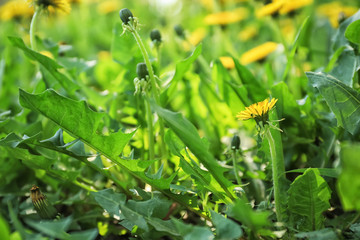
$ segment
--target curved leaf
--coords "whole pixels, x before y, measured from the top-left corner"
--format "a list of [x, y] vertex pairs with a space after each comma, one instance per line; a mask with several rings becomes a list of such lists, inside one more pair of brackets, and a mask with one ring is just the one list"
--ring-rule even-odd
[[330, 108], [335, 115], [339, 125], [349, 132], [354, 135], [358, 131], [360, 124], [360, 93], [351, 88], [343, 83], [341, 81], [330, 75], [325, 73], [321, 73], [307, 72], [306, 74], [309, 80], [310, 84], [314, 87], [318, 89], [321, 94], [325, 99]]

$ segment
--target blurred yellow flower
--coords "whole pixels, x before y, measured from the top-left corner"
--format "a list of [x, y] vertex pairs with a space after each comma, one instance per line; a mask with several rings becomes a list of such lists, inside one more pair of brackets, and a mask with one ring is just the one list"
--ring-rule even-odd
[[205, 24], [210, 25], [224, 25], [233, 23], [238, 22], [248, 17], [248, 10], [245, 8], [238, 8], [231, 11], [225, 11], [211, 14], [207, 15], [204, 19]]
[[203, 40], [206, 35], [206, 29], [204, 28], [198, 28], [192, 32], [188, 38], [187, 38], [190, 43], [195, 46], [201, 41]]
[[245, 65], [262, 59], [269, 55], [271, 53], [275, 51], [278, 45], [277, 43], [273, 42], [267, 42], [254, 48], [246, 52], [242, 55], [240, 60], [241, 64]]
[[274, 14], [281, 8], [284, 3], [284, 1], [282, 0], [280, 1], [274, 1], [271, 3], [267, 4], [260, 8], [256, 10], [255, 14], [257, 18], [259, 18], [270, 15]]
[[[208, 9], [210, 9], [208, 10], [214, 9], [214, 0], [201, 0], [201, 4]], [[235, 3], [246, 2], [249, 0], [231, 0], [232, 3]], [[221, 3], [231, 2], [229, 0], [220, 0], [220, 4]]]
[[340, 17], [342, 13], [346, 18], [349, 17], [355, 13], [358, 9], [358, 8], [350, 6], [346, 6], [342, 5], [342, 3], [338, 1], [334, 2], [320, 5], [317, 9], [318, 14], [319, 14], [328, 18], [331, 24], [336, 29], [339, 25], [339, 17]]
[[41, 9], [48, 10], [51, 12], [52, 12], [55, 10], [60, 10], [66, 13], [68, 13], [72, 10], [71, 9], [69, 2], [66, 0], [28, 0], [28, 2], [35, 6], [37, 6], [41, 8]]
[[108, 60], [112, 59], [111, 54], [109, 51], [99, 51], [97, 55], [99, 61]]
[[313, 0], [273, 0], [272, 3], [267, 4], [257, 10], [256, 11], [256, 17], [259, 18], [277, 13], [284, 14], [291, 12], [295, 10], [311, 4], [313, 3]]
[[279, 11], [280, 14], [285, 14], [293, 11], [300, 8], [304, 7], [313, 3], [313, 0], [287, 0], [289, 1], [285, 1], [283, 5]]
[[258, 28], [256, 26], [252, 25], [246, 27], [241, 31], [239, 32], [238, 37], [240, 40], [244, 41], [244, 42], [249, 40], [256, 36], [258, 33]]
[[7, 2], [3, 5], [0, 8], [0, 20], [4, 21], [9, 20], [20, 17], [30, 17], [32, 16], [34, 12], [32, 8], [25, 2], [22, 0], [13, 0]]
[[245, 110], [238, 113], [236, 116], [239, 120], [242, 120], [255, 119], [257, 123], [261, 121], [265, 122], [268, 121], [268, 113], [274, 106], [278, 100], [278, 99], [273, 98], [270, 100], [271, 99], [266, 99], [263, 101], [256, 103], [253, 104], [248, 107], [245, 107]]
[[112, 12], [117, 11], [121, 8], [120, 6], [120, 2], [115, 0], [109, 0], [105, 1], [102, 1], [97, 7], [97, 11], [102, 14], [107, 14]]
[[219, 59], [224, 67], [228, 69], [233, 69], [235, 66], [235, 64], [232, 57], [224, 56], [220, 57]]

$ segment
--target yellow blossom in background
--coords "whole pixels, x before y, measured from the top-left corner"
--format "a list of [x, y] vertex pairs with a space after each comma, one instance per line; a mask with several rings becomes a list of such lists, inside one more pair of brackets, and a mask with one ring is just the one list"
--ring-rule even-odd
[[219, 59], [224, 67], [228, 69], [233, 69], [235, 66], [235, 64], [232, 57], [224, 56], [220, 57]]
[[[214, 0], [202, 0], [200, 1], [203, 6], [210, 10], [214, 9]], [[221, 0], [220, 2], [223, 4], [227, 2], [234, 3], [246, 2], [249, 0]]]
[[71, 8], [69, 2], [66, 0], [28, 0], [29, 3], [35, 6], [37, 6], [41, 8], [42, 9], [47, 10], [51, 12], [53, 12], [56, 10], [60, 10], [65, 13], [69, 13], [71, 10]]
[[3, 5], [0, 8], [0, 19], [4, 21], [9, 20], [16, 18], [23, 17], [30, 17], [33, 15], [34, 11], [25, 1], [21, 0], [13, 0], [7, 2]]
[[280, 19], [279, 22], [279, 26], [282, 34], [287, 41], [293, 41], [294, 37], [296, 33], [296, 29], [295, 28], [293, 19], [289, 18], [284, 18], [286, 19]]
[[241, 64], [245, 65], [262, 59], [269, 55], [271, 53], [275, 51], [278, 45], [277, 43], [273, 42], [267, 42], [254, 48], [246, 52], [242, 55], [240, 60]]
[[271, 15], [276, 13], [282, 6], [284, 2], [284, 0], [279, 0], [281, 1], [274, 1], [271, 3], [267, 4], [260, 8], [256, 10], [255, 14], [257, 18], [261, 18], [262, 17]]
[[201, 41], [203, 40], [206, 35], [206, 31], [207, 32], [205, 28], [198, 28], [192, 32], [188, 38], [187, 38], [190, 43], [195, 46], [196, 45]]
[[119, 1], [115, 0], [106, 0], [108, 1], [104, 1], [100, 2], [98, 6], [97, 7], [97, 11], [102, 14], [107, 14], [112, 12], [117, 11], [121, 8], [120, 3]]
[[112, 59], [111, 53], [108, 51], [99, 51], [97, 55], [98, 60], [100, 61]]
[[339, 17], [342, 13], [346, 18], [351, 16], [357, 12], [358, 8], [350, 6], [344, 6], [341, 2], [338, 1], [325, 4], [320, 5], [317, 9], [318, 14], [327, 17], [334, 28], [337, 28], [339, 25]]
[[313, 3], [313, 0], [287, 0], [289, 1], [285, 1], [283, 5], [279, 11], [280, 14], [285, 14], [295, 10], [309, 5]]
[[245, 41], [244, 42], [249, 40], [256, 36], [258, 33], [258, 28], [256, 26], [252, 25], [246, 27], [240, 32], [239, 32], [238, 37], [241, 41]]
[[248, 10], [245, 8], [238, 8], [231, 11], [225, 11], [211, 14], [207, 15], [204, 19], [205, 24], [210, 25], [224, 25], [233, 23], [238, 22], [248, 17]]
[[278, 100], [279, 99], [272, 98], [274, 99], [266, 99], [263, 101], [256, 103], [253, 104], [248, 107], [245, 107], [245, 110], [238, 113], [236, 116], [239, 120], [242, 120], [255, 119], [257, 123], [262, 120], [265, 124], [265, 122], [268, 121], [268, 113], [275, 105]]

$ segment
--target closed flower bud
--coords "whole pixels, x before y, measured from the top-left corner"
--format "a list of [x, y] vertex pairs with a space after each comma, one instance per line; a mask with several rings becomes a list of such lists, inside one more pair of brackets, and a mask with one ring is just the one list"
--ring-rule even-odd
[[176, 25], [174, 28], [174, 29], [176, 33], [179, 37], [184, 38], [185, 36], [183, 27], [180, 25]]
[[30, 197], [32, 201], [36, 211], [38, 214], [42, 219], [52, 219], [56, 217], [57, 215], [57, 211], [54, 206], [50, 204], [45, 195], [43, 195], [38, 187], [34, 185], [30, 190]]
[[161, 42], [162, 40], [161, 38], [161, 34], [159, 30], [155, 29], [151, 31], [150, 36], [150, 37], [153, 42], [157, 41], [155, 42]]
[[240, 140], [239, 136], [235, 135], [234, 136], [232, 139], [231, 144], [231, 148], [232, 150], [236, 150], [240, 149]]
[[129, 9], [125, 8], [123, 9], [121, 9], [119, 13], [120, 17], [120, 18], [124, 24], [128, 24], [129, 21], [133, 18], [133, 14], [132, 13]]
[[146, 79], [146, 76], [149, 75], [146, 64], [144, 63], [138, 63], [136, 68], [136, 72], [139, 79]]

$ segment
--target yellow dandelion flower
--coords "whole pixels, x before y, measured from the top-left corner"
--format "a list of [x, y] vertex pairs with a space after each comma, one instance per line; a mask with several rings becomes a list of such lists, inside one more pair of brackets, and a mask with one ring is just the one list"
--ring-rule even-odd
[[118, 1], [112, 0], [108, 0], [100, 3], [97, 7], [97, 11], [102, 14], [107, 14], [115, 11], [119, 11], [117, 10], [120, 9], [120, 3]]
[[240, 60], [241, 64], [246, 65], [248, 64], [262, 59], [269, 55], [271, 53], [275, 51], [278, 45], [277, 43], [273, 42], [267, 42], [254, 48], [246, 52], [242, 55]]
[[279, 99], [272, 98], [274, 99], [266, 99], [263, 101], [256, 103], [253, 104], [248, 107], [245, 107], [245, 110], [238, 113], [236, 117], [240, 120], [242, 120], [255, 119], [258, 124], [261, 120], [265, 124], [268, 120], [268, 115], [269, 111], [273, 108], [278, 100]]
[[190, 43], [195, 46], [201, 41], [203, 40], [206, 35], [206, 29], [204, 28], [198, 28], [192, 32], [188, 38], [187, 38]]
[[219, 59], [224, 67], [228, 69], [233, 69], [235, 66], [235, 62], [234, 64], [233, 58], [227, 56], [223, 56], [219, 58]]
[[336, 29], [339, 25], [339, 17], [342, 13], [346, 18], [355, 14], [358, 9], [358, 8], [350, 6], [343, 6], [341, 2], [337, 1], [338, 2], [333, 2], [325, 4], [320, 5], [317, 9], [317, 13], [320, 15], [327, 17], [329, 20], [331, 25]]
[[309, 5], [313, 3], [313, 0], [288, 0], [287, 2], [286, 0], [279, 11], [280, 14], [285, 14], [291, 12], [295, 10]]
[[211, 14], [207, 15], [204, 19], [205, 24], [210, 25], [224, 25], [233, 23], [238, 22], [248, 17], [248, 10], [245, 8], [238, 8], [232, 11], [225, 11]]
[[40, 7], [42, 9], [52, 11], [56, 10], [60, 10], [66, 13], [69, 13], [71, 9], [69, 2], [66, 0], [28, 0], [32, 5]]
[[256, 26], [252, 25], [246, 27], [241, 31], [239, 32], [238, 37], [240, 40], [244, 41], [244, 42], [249, 40], [255, 37], [258, 33], [258, 28]]
[[16, 18], [23, 17], [30, 17], [32, 16], [34, 12], [32, 8], [25, 2], [22, 0], [12, 0], [14, 1], [9, 1], [0, 7], [0, 20], [6, 21], [9, 20]]
[[274, 1], [271, 3], [267, 4], [260, 8], [256, 10], [255, 14], [257, 18], [261, 18], [262, 17], [271, 15], [277, 13], [277, 11], [281, 8], [285, 1], [281, 0], [282, 1]]

